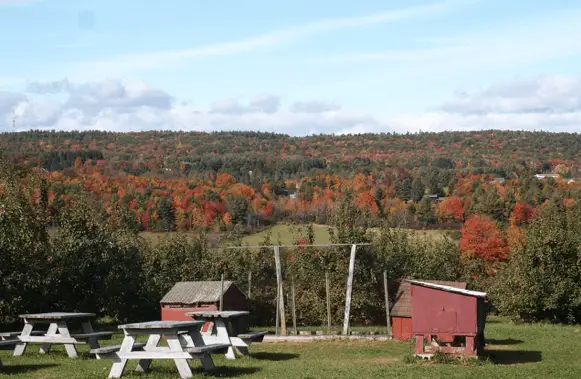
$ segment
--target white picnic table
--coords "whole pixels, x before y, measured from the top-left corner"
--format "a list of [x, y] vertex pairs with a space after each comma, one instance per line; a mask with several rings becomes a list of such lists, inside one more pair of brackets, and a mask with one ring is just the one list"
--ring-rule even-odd
[[[220, 344], [206, 344], [202, 338], [201, 329], [204, 323], [203, 321], [152, 321], [148, 322], [120, 325], [118, 328], [124, 331], [124, 337], [122, 345], [108, 346], [91, 350], [99, 359], [108, 358], [114, 361], [108, 378], [119, 378], [123, 375], [128, 359], [139, 359], [136, 371], [144, 373], [148, 371], [153, 359], [173, 359], [181, 377], [190, 379], [193, 375], [188, 360], [199, 359], [204, 370], [213, 370], [215, 366], [210, 354], [215, 353], [223, 353], [230, 345]], [[147, 343], [136, 343], [136, 336], [148, 336]], [[163, 336], [169, 346], [158, 346]]]
[[[77, 358], [77, 354], [76, 345], [88, 343], [91, 349], [99, 347], [98, 339], [110, 339], [113, 333], [111, 332], [94, 332], [90, 319], [96, 316], [94, 313], [81, 313], [54, 312], [50, 313], [26, 314], [18, 316], [24, 320], [24, 326], [20, 334], [14, 333], [8, 333], [7, 336], [13, 338], [16, 342], [13, 356], [19, 356], [23, 355], [29, 343], [40, 344], [40, 353], [45, 354], [49, 352], [53, 344], [63, 344], [67, 353], [70, 358]], [[79, 334], [71, 334], [69, 327], [72, 322], [80, 322], [83, 332]], [[49, 324], [48, 329], [45, 333], [33, 330], [36, 326]]]
[[[262, 331], [246, 332], [241, 332], [240, 327], [240, 319], [249, 316], [249, 311], [192, 311], [185, 314], [197, 320], [201, 320], [207, 322], [212, 322], [214, 325], [211, 335], [203, 335], [204, 342], [207, 344], [228, 344], [229, 348], [225, 355], [227, 359], [236, 359], [236, 353], [246, 356], [250, 354], [248, 348], [252, 342], [261, 342], [267, 333]], [[230, 323], [230, 328], [228, 328], [228, 323]]]

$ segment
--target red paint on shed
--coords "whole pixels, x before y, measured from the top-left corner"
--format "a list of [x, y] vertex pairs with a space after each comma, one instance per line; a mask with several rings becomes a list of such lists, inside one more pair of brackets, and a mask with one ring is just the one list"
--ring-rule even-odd
[[486, 293], [460, 289], [448, 286], [419, 281], [407, 280], [411, 284], [412, 304], [412, 331], [416, 339], [416, 354], [421, 354], [438, 351], [446, 353], [476, 355], [481, 353], [484, 347], [484, 330], [486, 314], [485, 303]]
[[412, 327], [412, 321], [411, 317], [392, 317], [392, 335], [395, 339], [404, 341], [413, 338]]
[[[402, 281], [399, 286], [395, 300], [390, 312], [392, 327], [392, 335], [394, 339], [405, 341], [410, 339], [413, 337], [412, 326], [412, 306], [411, 287], [410, 283], [406, 281]], [[462, 289], [466, 289], [467, 283], [462, 282], [438, 281], [434, 280], [421, 280], [430, 283], [450, 286]]]

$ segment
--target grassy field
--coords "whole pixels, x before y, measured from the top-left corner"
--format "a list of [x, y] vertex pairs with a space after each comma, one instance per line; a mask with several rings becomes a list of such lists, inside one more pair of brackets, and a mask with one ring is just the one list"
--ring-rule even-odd
[[[487, 324], [486, 335], [489, 344], [486, 349], [486, 356], [480, 361], [472, 363], [406, 363], [413, 344], [401, 342], [339, 341], [291, 343], [265, 343], [251, 345], [251, 358], [228, 361], [219, 355], [213, 358], [219, 369], [208, 376], [202, 372], [197, 361], [192, 361], [196, 378], [211, 376], [229, 378], [409, 378], [581, 378], [581, 361], [578, 357], [581, 346], [581, 327], [537, 324], [533, 325], [516, 325], [493, 319]], [[80, 347], [81, 358], [73, 360], [67, 358], [62, 348], [55, 346], [49, 355], [38, 355], [36, 345], [30, 347], [23, 357], [10, 357], [11, 351], [0, 351], [0, 358], [5, 365], [0, 370], [0, 378], [39, 378], [43, 379], [80, 378], [106, 378], [111, 365], [110, 360], [96, 360], [88, 357], [86, 347]], [[177, 371], [171, 362], [154, 361], [149, 378], [179, 378]], [[133, 372], [136, 362], [129, 361], [125, 376], [135, 378], [143, 376]], [[120, 339], [118, 335], [109, 343], [119, 343]]]
[[[249, 235], [243, 238], [243, 242], [249, 245], [259, 245], [264, 239], [266, 234], [270, 232], [272, 243], [277, 244], [295, 244], [297, 239], [302, 235], [296, 231], [297, 227], [285, 224], [279, 224], [260, 232]], [[408, 230], [415, 238], [420, 238], [439, 239], [446, 235], [450, 236], [451, 231], [445, 230], [412, 230]], [[315, 237], [315, 243], [322, 244], [329, 243], [330, 238], [329, 227], [324, 225], [319, 225], [314, 227]], [[166, 233], [159, 233], [143, 232], [139, 234], [153, 245], [157, 244], [162, 236], [167, 235], [174, 232]], [[370, 229], [372, 232], [377, 229]]]

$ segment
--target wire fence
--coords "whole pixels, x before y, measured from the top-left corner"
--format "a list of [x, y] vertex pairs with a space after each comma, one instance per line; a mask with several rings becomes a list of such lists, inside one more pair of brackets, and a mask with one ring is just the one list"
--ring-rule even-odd
[[[299, 326], [320, 326], [330, 335], [334, 326], [341, 325], [341, 334], [350, 335], [352, 322], [368, 325], [384, 325], [387, 334], [391, 336], [391, 326], [389, 313], [390, 303], [388, 277], [386, 270], [379, 271], [370, 264], [370, 255], [365, 252], [371, 244], [367, 243], [350, 244], [265, 245], [221, 247], [217, 250], [236, 250], [241, 249], [261, 251], [271, 263], [263, 270], [269, 273], [254, 271], [258, 278], [253, 278], [253, 270], [249, 270], [246, 275], [236, 274], [234, 278], [226, 278], [235, 281], [247, 295], [254, 307], [253, 312], [265, 312], [267, 308], [274, 309], [274, 318], [275, 334], [284, 336], [290, 334], [287, 325], [291, 325], [292, 333], [297, 335]], [[275, 277], [268, 280], [269, 274]], [[221, 281], [226, 280], [222, 274]], [[269, 251], [272, 255], [268, 258]]]

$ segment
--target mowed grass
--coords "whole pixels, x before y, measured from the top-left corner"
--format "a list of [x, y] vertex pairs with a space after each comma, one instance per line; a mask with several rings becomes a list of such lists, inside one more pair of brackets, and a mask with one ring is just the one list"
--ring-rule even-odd
[[[263, 231], [248, 235], [243, 238], [243, 243], [251, 246], [260, 245], [264, 240], [267, 234], [270, 233], [271, 243], [289, 245], [295, 244], [298, 238], [305, 236], [298, 231], [299, 227], [286, 224], [278, 224]], [[436, 240], [444, 238], [444, 236], [451, 236], [451, 231], [447, 230], [419, 230], [405, 229], [410, 233], [413, 238], [426, 238], [432, 240]], [[325, 244], [330, 243], [330, 227], [325, 225], [314, 225], [315, 241], [316, 244]], [[154, 246], [158, 244], [161, 238], [174, 234], [176, 232], [157, 233], [147, 232], [143, 232], [139, 234]], [[372, 228], [368, 230], [372, 233], [378, 232], [378, 228]], [[195, 236], [191, 231], [184, 234], [186, 235]]]
[[[485, 358], [478, 362], [466, 363], [439, 364], [431, 362], [406, 363], [412, 347], [411, 342], [338, 341], [287, 343], [257, 343], [250, 346], [251, 357], [244, 357], [235, 361], [229, 361], [220, 356], [213, 356], [218, 369], [213, 374], [206, 374], [200, 369], [199, 361], [191, 361], [195, 378], [209, 377], [240, 378], [433, 378], [581, 378], [581, 360], [577, 358], [581, 349], [581, 327], [539, 324], [529, 325], [516, 325], [492, 318], [485, 329], [488, 342]], [[38, 345], [31, 345], [23, 357], [11, 357], [11, 351], [0, 350], [0, 357], [5, 365], [0, 370], [0, 378], [39, 378], [46, 379], [77, 378], [106, 378], [111, 366], [111, 360], [97, 360], [88, 356], [88, 347], [80, 346], [81, 357], [77, 359], [68, 359], [61, 346], [55, 346], [49, 355], [38, 355]], [[172, 361], [154, 361], [147, 378], [179, 378]], [[129, 361], [126, 370], [126, 377], [145, 377], [134, 372], [136, 361]], [[117, 335], [105, 344], [120, 343], [122, 336]]]

